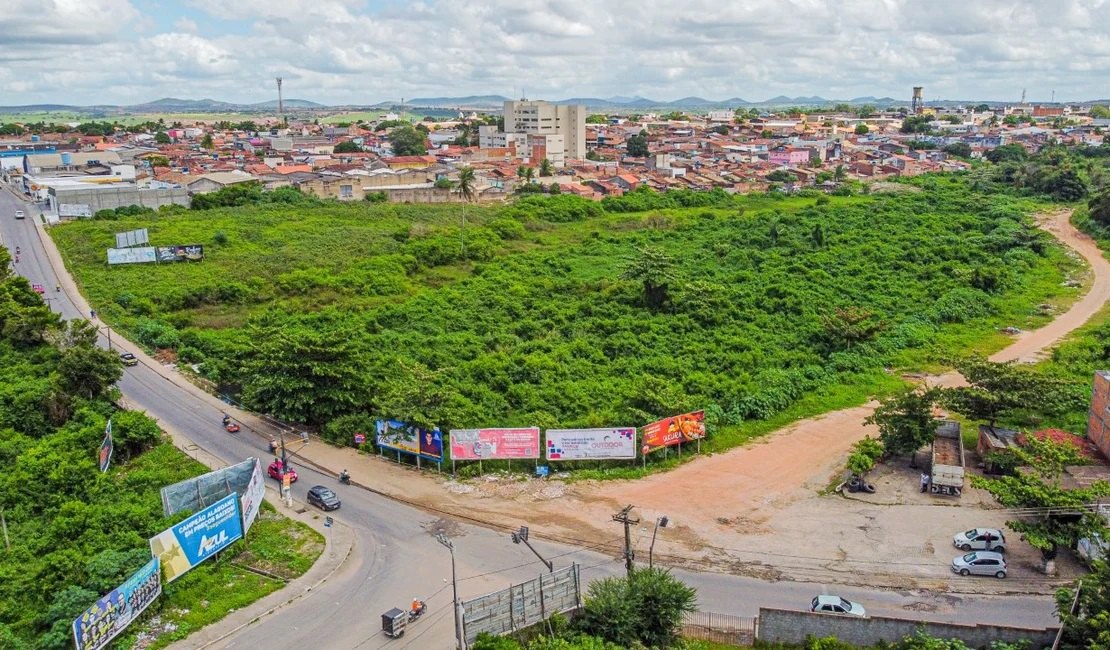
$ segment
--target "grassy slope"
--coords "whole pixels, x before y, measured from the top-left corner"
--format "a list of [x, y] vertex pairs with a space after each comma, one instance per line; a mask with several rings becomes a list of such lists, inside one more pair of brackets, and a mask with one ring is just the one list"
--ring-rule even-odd
[[[400, 295], [351, 295], [337, 282], [301, 296], [275, 291], [273, 279], [293, 268], [343, 275], [367, 256], [396, 252], [401, 240], [451, 228], [465, 220], [469, 229], [490, 221], [491, 211], [465, 207], [331, 205], [291, 215], [275, 209], [231, 211], [71, 224], [52, 231], [85, 292], [105, 317], [127, 330], [135, 315], [116, 303], [124, 293], [157, 299], [159, 294], [206, 283], [242, 282], [258, 297], [240, 305], [214, 304], [160, 314], [174, 324], [206, 330], [240, 326], [252, 314], [266, 310], [277, 300], [285, 309], [310, 309], [324, 303], [337, 303], [356, 312], [384, 307], [402, 300], [417, 303], [434, 298], [436, 291], [463, 290], [483, 265], [461, 263], [422, 269], [408, 277]], [[585, 222], [565, 224], [534, 223], [524, 239], [502, 243], [502, 255], [488, 266], [503, 269], [503, 261], [558, 255], [580, 284], [603, 283], [619, 271], [619, 251], [639, 242], [665, 243], [674, 236], [695, 237], [707, 245], [716, 229], [764, 227], [769, 219], [784, 219], [813, 203], [812, 199], [775, 200], [750, 196], [743, 201], [748, 213], [737, 222], [734, 210], [665, 210], [647, 214], [607, 214]], [[1027, 330], [1049, 320], [1034, 309], [1038, 303], [1064, 304], [1075, 298], [1078, 291], [1059, 286], [1063, 278], [1076, 272], [1075, 262], [1056, 247], [1050, 247], [996, 303], [992, 316], [941, 328], [928, 346], [899, 350], [888, 361], [898, 369], [935, 369], [943, 356], [955, 350], [989, 352], [1003, 347], [1008, 339], [996, 330], [1011, 324]], [[801, 417], [864, 402], [871, 395], [886, 393], [903, 385], [896, 376], [881, 370], [865, 370], [819, 388], [772, 417], [723, 427], [702, 448], [722, 450]], [[135, 227], [149, 227], [154, 243], [205, 243], [207, 258], [203, 264], [108, 268], [103, 263], [103, 248], [111, 243], [111, 233]], [[874, 205], [872, 198], [834, 198], [833, 205], [848, 209]], [[227, 245], [213, 244], [216, 231], [227, 235]], [[617, 466], [608, 472], [633, 473], [635, 468]], [[830, 238], [838, 236], [835, 224], [830, 224]], [[1021, 205], [1027, 212], [1037, 207], [1027, 203]]]

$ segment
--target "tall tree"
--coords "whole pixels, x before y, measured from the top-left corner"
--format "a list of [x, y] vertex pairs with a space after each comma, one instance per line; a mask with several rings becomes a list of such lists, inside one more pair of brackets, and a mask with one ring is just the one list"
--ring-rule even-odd
[[258, 410], [289, 421], [318, 424], [347, 411], [366, 398], [360, 371], [360, 360], [351, 323], [335, 312], [289, 315], [270, 312], [250, 325], [251, 348], [241, 374], [244, 378], [243, 393], [245, 401]]
[[60, 387], [69, 395], [86, 399], [94, 399], [108, 396], [109, 390], [122, 376], [122, 365], [118, 356], [111, 351], [102, 349], [96, 346], [96, 328], [87, 321], [74, 319], [68, 322], [62, 332], [62, 339], [60, 345], [62, 352], [58, 367], [58, 378]]
[[210, 150], [214, 148], [214, 142], [211, 133], [206, 133], [202, 139], [200, 144], [203, 149]]
[[935, 390], [923, 389], [915, 389], [885, 398], [870, 416], [865, 419], [865, 423], [878, 426], [882, 445], [888, 453], [896, 455], [910, 455], [910, 466], [916, 468], [917, 451], [933, 439], [939, 420], [932, 414], [937, 397]]
[[992, 427], [1001, 419], [1034, 423], [1028, 418], [1065, 412], [1075, 408], [1082, 408], [1084, 397], [1081, 388], [1069, 382], [1045, 376], [1013, 362], [997, 363], [978, 357], [966, 357], [956, 362], [955, 367], [969, 383], [963, 387], [939, 389], [939, 401], [948, 408], [975, 420], [985, 421]]
[[389, 138], [394, 155], [400, 156], [417, 155], [427, 155], [426, 133], [419, 131], [410, 125], [406, 125], [389, 132]]
[[648, 140], [646, 131], [642, 131], [637, 135], [629, 137], [626, 143], [627, 155], [634, 157], [645, 157], [649, 154]]
[[[1063, 631], [1060, 648], [1064, 650], [1107, 650], [1110, 646], [1110, 568], [1110, 562], [1101, 561], [1095, 564], [1092, 572], [1077, 581], [1076, 589], [1062, 589], [1056, 592], [1056, 603], [1058, 615]], [[1075, 590], [1079, 591], [1077, 600]], [[1077, 606], [1072, 609], [1073, 602]]]
[[473, 202], [476, 197], [476, 178], [474, 169], [470, 166], [460, 167], [456, 190], [468, 202]]
[[544, 177], [551, 176], [553, 173], [553, 164], [549, 159], [545, 158], [541, 162], [539, 168], [539, 176]]
[[638, 281], [642, 284], [645, 303], [650, 309], [659, 309], [669, 300], [668, 285], [675, 281], [676, 277], [674, 272], [675, 264], [672, 258], [663, 250], [652, 246], [646, 246], [637, 250], [637, 255], [627, 260], [621, 275], [621, 279]]

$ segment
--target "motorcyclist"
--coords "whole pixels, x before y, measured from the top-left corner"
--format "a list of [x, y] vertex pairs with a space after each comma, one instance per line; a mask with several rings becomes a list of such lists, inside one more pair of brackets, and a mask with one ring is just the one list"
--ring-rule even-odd
[[60, 292], [60, 284], [56, 284], [56, 292]]
[[269, 441], [269, 449], [270, 453], [275, 453], [278, 448], [278, 444], [275, 438], [271, 437]]
[[414, 616], [417, 616], [423, 613], [425, 606], [424, 602], [414, 596], [412, 603], [411, 611]]
[[224, 414], [222, 419], [222, 423], [225, 427], [229, 424], [230, 424], [231, 420], [230, 416], [226, 414]]
[[21, 251], [19, 246], [17, 246], [15, 250], [16, 255], [19, 255]]
[[348, 484], [350, 483], [350, 475], [346, 469], [343, 469], [339, 475], [339, 479], [341, 483]]

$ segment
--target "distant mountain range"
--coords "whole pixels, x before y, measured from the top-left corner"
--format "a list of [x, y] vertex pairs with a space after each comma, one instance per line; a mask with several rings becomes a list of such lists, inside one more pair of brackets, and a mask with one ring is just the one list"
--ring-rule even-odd
[[[648, 111], [734, 109], [740, 107], [831, 106], [844, 103], [854, 105], [872, 104], [880, 107], [909, 105], [908, 99], [866, 96], [849, 99], [828, 99], [818, 96], [789, 97], [780, 95], [763, 101], [750, 101], [737, 97], [720, 100], [712, 100], [694, 96], [670, 101], [660, 101], [638, 96], [615, 96], [607, 98], [574, 97], [551, 102], [563, 105], [584, 105], [594, 111]], [[206, 99], [163, 98], [146, 103], [122, 106], [113, 105], [80, 106], [56, 104], [40, 104], [16, 106], [0, 106], [0, 113], [71, 112], [103, 119], [117, 114], [190, 113], [273, 112], [277, 107], [277, 100], [243, 104]], [[472, 95], [456, 97], [427, 97], [407, 99], [402, 103], [389, 101], [368, 105], [326, 105], [303, 99], [287, 99], [282, 102], [287, 110], [298, 111], [375, 109], [417, 111], [423, 109], [438, 111], [500, 109], [509, 98], [499, 95]], [[1010, 103], [987, 100], [941, 100], [927, 102], [931, 106], [946, 107], [984, 103], [995, 105]], [[1107, 103], [1107, 100], [1089, 100], [1079, 104]]]

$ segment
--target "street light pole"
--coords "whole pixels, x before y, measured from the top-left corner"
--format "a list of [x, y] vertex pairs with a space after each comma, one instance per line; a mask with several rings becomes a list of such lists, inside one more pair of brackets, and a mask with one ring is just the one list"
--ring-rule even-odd
[[651, 543], [649, 547], [649, 568], [653, 568], [653, 550], [658, 530], [661, 527], [666, 528], [669, 522], [668, 516], [663, 515], [656, 520]]
[[460, 616], [460, 610], [457, 589], [457, 577], [453, 543], [447, 537], [445, 533], [441, 530], [436, 536], [436, 540], [450, 551], [452, 571], [452, 580], [453, 602], [456, 642], [456, 650], [465, 650], [465, 642], [463, 638]]

